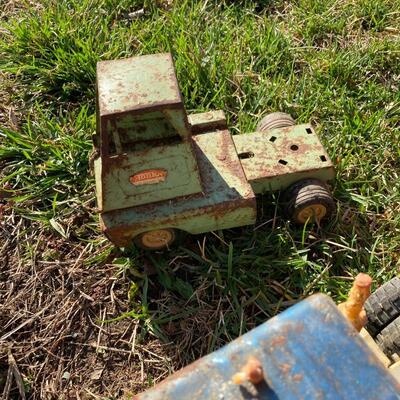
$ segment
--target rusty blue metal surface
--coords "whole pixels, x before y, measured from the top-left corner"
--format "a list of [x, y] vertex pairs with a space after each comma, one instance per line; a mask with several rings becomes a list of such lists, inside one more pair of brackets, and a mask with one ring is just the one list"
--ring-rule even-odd
[[[361, 399], [365, 400], [380, 399], [400, 399], [400, 389], [399, 385], [373, 354], [353, 327], [344, 319], [331, 299], [323, 295], [314, 295], [289, 309], [217, 351], [195, 362], [146, 392], [134, 397], [135, 400], [193, 400], [218, 399], [222, 400], [259, 399], [271, 400], [280, 399]], [[232, 378], [246, 363], [250, 357], [255, 357], [262, 365], [266, 381], [256, 385], [247, 382], [242, 385], [233, 384]]]

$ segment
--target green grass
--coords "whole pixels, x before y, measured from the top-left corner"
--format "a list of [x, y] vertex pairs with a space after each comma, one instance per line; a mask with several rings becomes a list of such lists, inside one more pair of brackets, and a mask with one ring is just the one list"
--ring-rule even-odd
[[[106, 0], [63, 1], [45, 0], [37, 3], [31, 2], [3, 12], [0, 34], [0, 69], [3, 73], [4, 125], [0, 130], [0, 182], [15, 223], [22, 220], [24, 229], [17, 231], [18, 259], [12, 262], [28, 262], [33, 258], [57, 262], [67, 248], [87, 248], [80, 261], [82, 268], [95, 269], [100, 265], [117, 265], [125, 290], [120, 311], [106, 318], [115, 321], [122, 317], [140, 320], [139, 339], [144, 346], [151, 336], [173, 343], [175, 368], [224, 344], [309, 294], [320, 291], [329, 294], [337, 301], [343, 300], [351, 284], [351, 277], [362, 271], [373, 275], [377, 286], [398, 273], [400, 241], [400, 156], [399, 133], [400, 98], [399, 94], [400, 70], [400, 1], [296, 1], [176, 1], [172, 8], [167, 10], [148, 1]], [[263, 113], [279, 110], [290, 113], [300, 122], [312, 121], [337, 167], [337, 178], [332, 189], [340, 210], [336, 219], [321, 230], [311, 226], [296, 228], [284, 220], [276, 196], [264, 196], [257, 228], [246, 227], [190, 238], [179, 249], [149, 257], [135, 250], [122, 252], [112, 248], [100, 234], [95, 213], [94, 182], [88, 171], [88, 158], [91, 148], [90, 138], [95, 129], [95, 70], [97, 61], [165, 51], [172, 51], [186, 108], [191, 112], [218, 109], [225, 110], [232, 133], [238, 134], [251, 131]], [[35, 254], [35, 247], [46, 238], [57, 239], [58, 246]], [[126, 14], [145, 6], [145, 16], [131, 21], [126, 20]], [[146, 372], [147, 383], [158, 378], [157, 372]], [[17, 115], [17, 127], [7, 116], [10, 109]], [[28, 241], [22, 240], [30, 231], [36, 234]], [[154, 270], [155, 274], [146, 277], [147, 270]]]

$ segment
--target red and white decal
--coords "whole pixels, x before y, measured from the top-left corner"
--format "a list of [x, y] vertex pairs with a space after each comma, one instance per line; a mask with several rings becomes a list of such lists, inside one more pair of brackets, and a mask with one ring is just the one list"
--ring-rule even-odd
[[144, 170], [139, 172], [135, 174], [130, 177], [130, 182], [135, 186], [143, 185], [148, 184], [154, 184], [159, 183], [165, 181], [167, 174], [168, 174], [166, 170], [162, 169], [147, 169], [149, 170]]

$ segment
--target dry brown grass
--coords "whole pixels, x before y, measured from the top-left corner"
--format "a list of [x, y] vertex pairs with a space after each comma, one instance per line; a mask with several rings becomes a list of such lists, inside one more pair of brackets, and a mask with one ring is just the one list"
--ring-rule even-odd
[[[74, 244], [42, 232], [39, 225], [34, 228], [31, 223], [17, 217], [3, 206], [0, 225], [0, 296], [2, 300], [0, 315], [0, 385], [4, 399], [24, 397], [17, 384], [22, 381], [31, 386], [29, 391], [33, 399], [79, 399], [100, 398], [95, 393], [102, 393], [110, 398], [120, 395], [126, 390], [139, 391], [148, 385], [147, 376], [153, 374], [161, 379], [171, 371], [171, 350], [169, 345], [162, 344], [156, 339], [151, 339], [144, 345], [137, 340], [140, 332], [138, 323], [131, 319], [110, 323], [103, 321], [127, 311], [127, 281], [117, 278], [119, 267], [108, 263], [89, 268], [83, 266], [83, 259], [87, 250], [81, 243]], [[32, 251], [28, 259], [22, 243], [31, 243]], [[41, 255], [58, 253], [54, 260], [45, 261]], [[10, 357], [16, 361], [9, 364]]]

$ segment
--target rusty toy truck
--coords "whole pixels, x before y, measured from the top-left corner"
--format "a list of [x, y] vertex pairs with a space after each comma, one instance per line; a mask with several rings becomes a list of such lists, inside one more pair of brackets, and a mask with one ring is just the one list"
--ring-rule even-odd
[[[383, 285], [365, 302], [369, 294], [372, 280], [367, 274], [359, 274], [355, 280], [347, 301], [337, 306], [327, 295], [316, 294], [302, 301], [223, 347], [187, 366], [145, 392], [129, 398], [135, 400], [184, 400], [189, 399], [204, 400], [213, 399], [236, 400], [315, 400], [319, 399], [338, 400], [392, 400], [400, 398], [400, 278], [395, 278]], [[366, 329], [361, 327], [366, 323]]]
[[100, 213], [100, 223], [105, 234], [116, 246], [125, 247], [133, 243], [142, 248], [152, 250], [167, 248], [183, 233], [195, 234], [253, 224], [256, 220], [256, 194], [272, 191], [284, 191], [286, 214], [295, 222], [302, 224], [308, 221], [319, 221], [332, 215], [336, 208], [326, 183], [334, 178], [334, 167], [328, 155], [310, 124], [296, 125], [290, 115], [278, 112], [267, 115], [259, 123], [255, 133], [230, 135], [223, 110], [187, 115], [179, 89], [171, 54], [167, 53], [100, 62], [97, 66], [97, 130], [94, 136], [94, 170], [98, 208]]

